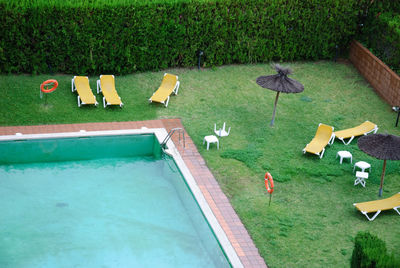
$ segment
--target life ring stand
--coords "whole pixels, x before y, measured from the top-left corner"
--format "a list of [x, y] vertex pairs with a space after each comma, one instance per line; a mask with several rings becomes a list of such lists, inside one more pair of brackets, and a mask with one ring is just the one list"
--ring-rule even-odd
[[[40, 86], [40, 88], [41, 92], [46, 93], [50, 93], [54, 91], [58, 86], [58, 81], [53, 79], [51, 79], [44, 81]], [[43, 87], [48, 86], [51, 84], [53, 84], [53, 87], [52, 88], [48, 88], [46, 89]]]
[[274, 182], [272, 177], [270, 173], [268, 172], [267, 171], [264, 178], [265, 186], [266, 188], [268, 193], [271, 194], [273, 193], [274, 189]]

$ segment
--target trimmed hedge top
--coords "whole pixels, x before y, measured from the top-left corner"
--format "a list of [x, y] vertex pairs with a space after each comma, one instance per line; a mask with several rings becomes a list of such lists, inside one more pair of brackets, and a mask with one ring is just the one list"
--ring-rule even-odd
[[26, 8], [18, 8], [0, 0], [1, 37], [0, 44], [0, 73], [40, 73], [55, 72], [76, 74], [105, 73], [113, 73], [117, 74], [177, 67], [197, 66], [197, 51], [204, 50], [202, 65], [207, 67], [226, 64], [282, 61], [328, 59], [335, 57], [338, 48], [345, 49], [357, 30], [358, 13], [361, 1], [351, 0], [298, 1], [294, 0], [226, 0], [192, 1], [188, 0], [148, 1], [143, 0], [131, 1], [124, 0], [60, 1], [53, 0], [15, 1], [15, 5], [23, 4]]
[[364, 16], [364, 25], [361, 29], [360, 34], [358, 39], [376, 56], [382, 60], [386, 64], [394, 71], [400, 75], [400, 1], [392, 1], [380, 2], [379, 1], [371, 5]]

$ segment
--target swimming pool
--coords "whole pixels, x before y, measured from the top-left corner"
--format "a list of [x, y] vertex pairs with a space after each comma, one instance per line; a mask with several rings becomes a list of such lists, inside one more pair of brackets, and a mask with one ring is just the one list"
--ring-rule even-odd
[[230, 263], [235, 266], [235, 256], [231, 257], [233, 249], [228, 246], [223, 235], [208, 212], [201, 197], [196, 196], [197, 203], [193, 197], [199, 191], [192, 184], [190, 176], [183, 178], [178, 156], [175, 155], [173, 144], [168, 144], [168, 151], [173, 157], [162, 157], [157, 131], [146, 131], [139, 136], [137, 131], [119, 131], [118, 133], [100, 132], [67, 133], [54, 135], [35, 135], [4, 138], [0, 145], [0, 200], [2, 204], [0, 213], [5, 222], [0, 228], [0, 266], [65, 266], [97, 267], [103, 265], [113, 267], [129, 266], [154, 267], [229, 267]]

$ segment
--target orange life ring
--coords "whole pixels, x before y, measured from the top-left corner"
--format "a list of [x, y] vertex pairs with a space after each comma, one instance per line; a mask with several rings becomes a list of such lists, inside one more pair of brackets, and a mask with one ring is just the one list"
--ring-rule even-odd
[[274, 190], [274, 182], [272, 177], [270, 173], [268, 172], [266, 172], [265, 177], [265, 186], [268, 192], [268, 193], [272, 194], [272, 193]]
[[[58, 86], [58, 81], [53, 79], [49, 79], [51, 80], [47, 80], [43, 82], [40, 86], [41, 91], [45, 93], [49, 93], [54, 91]], [[52, 88], [48, 88], [46, 89], [43, 87], [48, 86], [53, 83], [54, 84]]]

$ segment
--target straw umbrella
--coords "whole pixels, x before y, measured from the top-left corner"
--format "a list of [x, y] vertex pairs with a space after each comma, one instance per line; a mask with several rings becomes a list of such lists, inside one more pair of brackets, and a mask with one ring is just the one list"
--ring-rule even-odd
[[275, 100], [273, 114], [271, 124], [269, 125], [273, 126], [274, 124], [276, 109], [277, 104], [280, 92], [287, 93], [299, 93], [304, 90], [304, 86], [297, 81], [288, 77], [292, 72], [289, 68], [285, 68], [277, 64], [276, 63], [275, 68], [278, 74], [265, 76], [261, 76], [256, 79], [256, 83], [262, 87], [272, 90], [277, 92]]
[[387, 134], [372, 134], [365, 136], [361, 137], [358, 141], [358, 147], [363, 151], [369, 155], [374, 157], [378, 159], [384, 160], [380, 186], [379, 192], [379, 196], [382, 196], [382, 192], [385, 172], [386, 166], [386, 160], [400, 160], [400, 137], [398, 136]]

